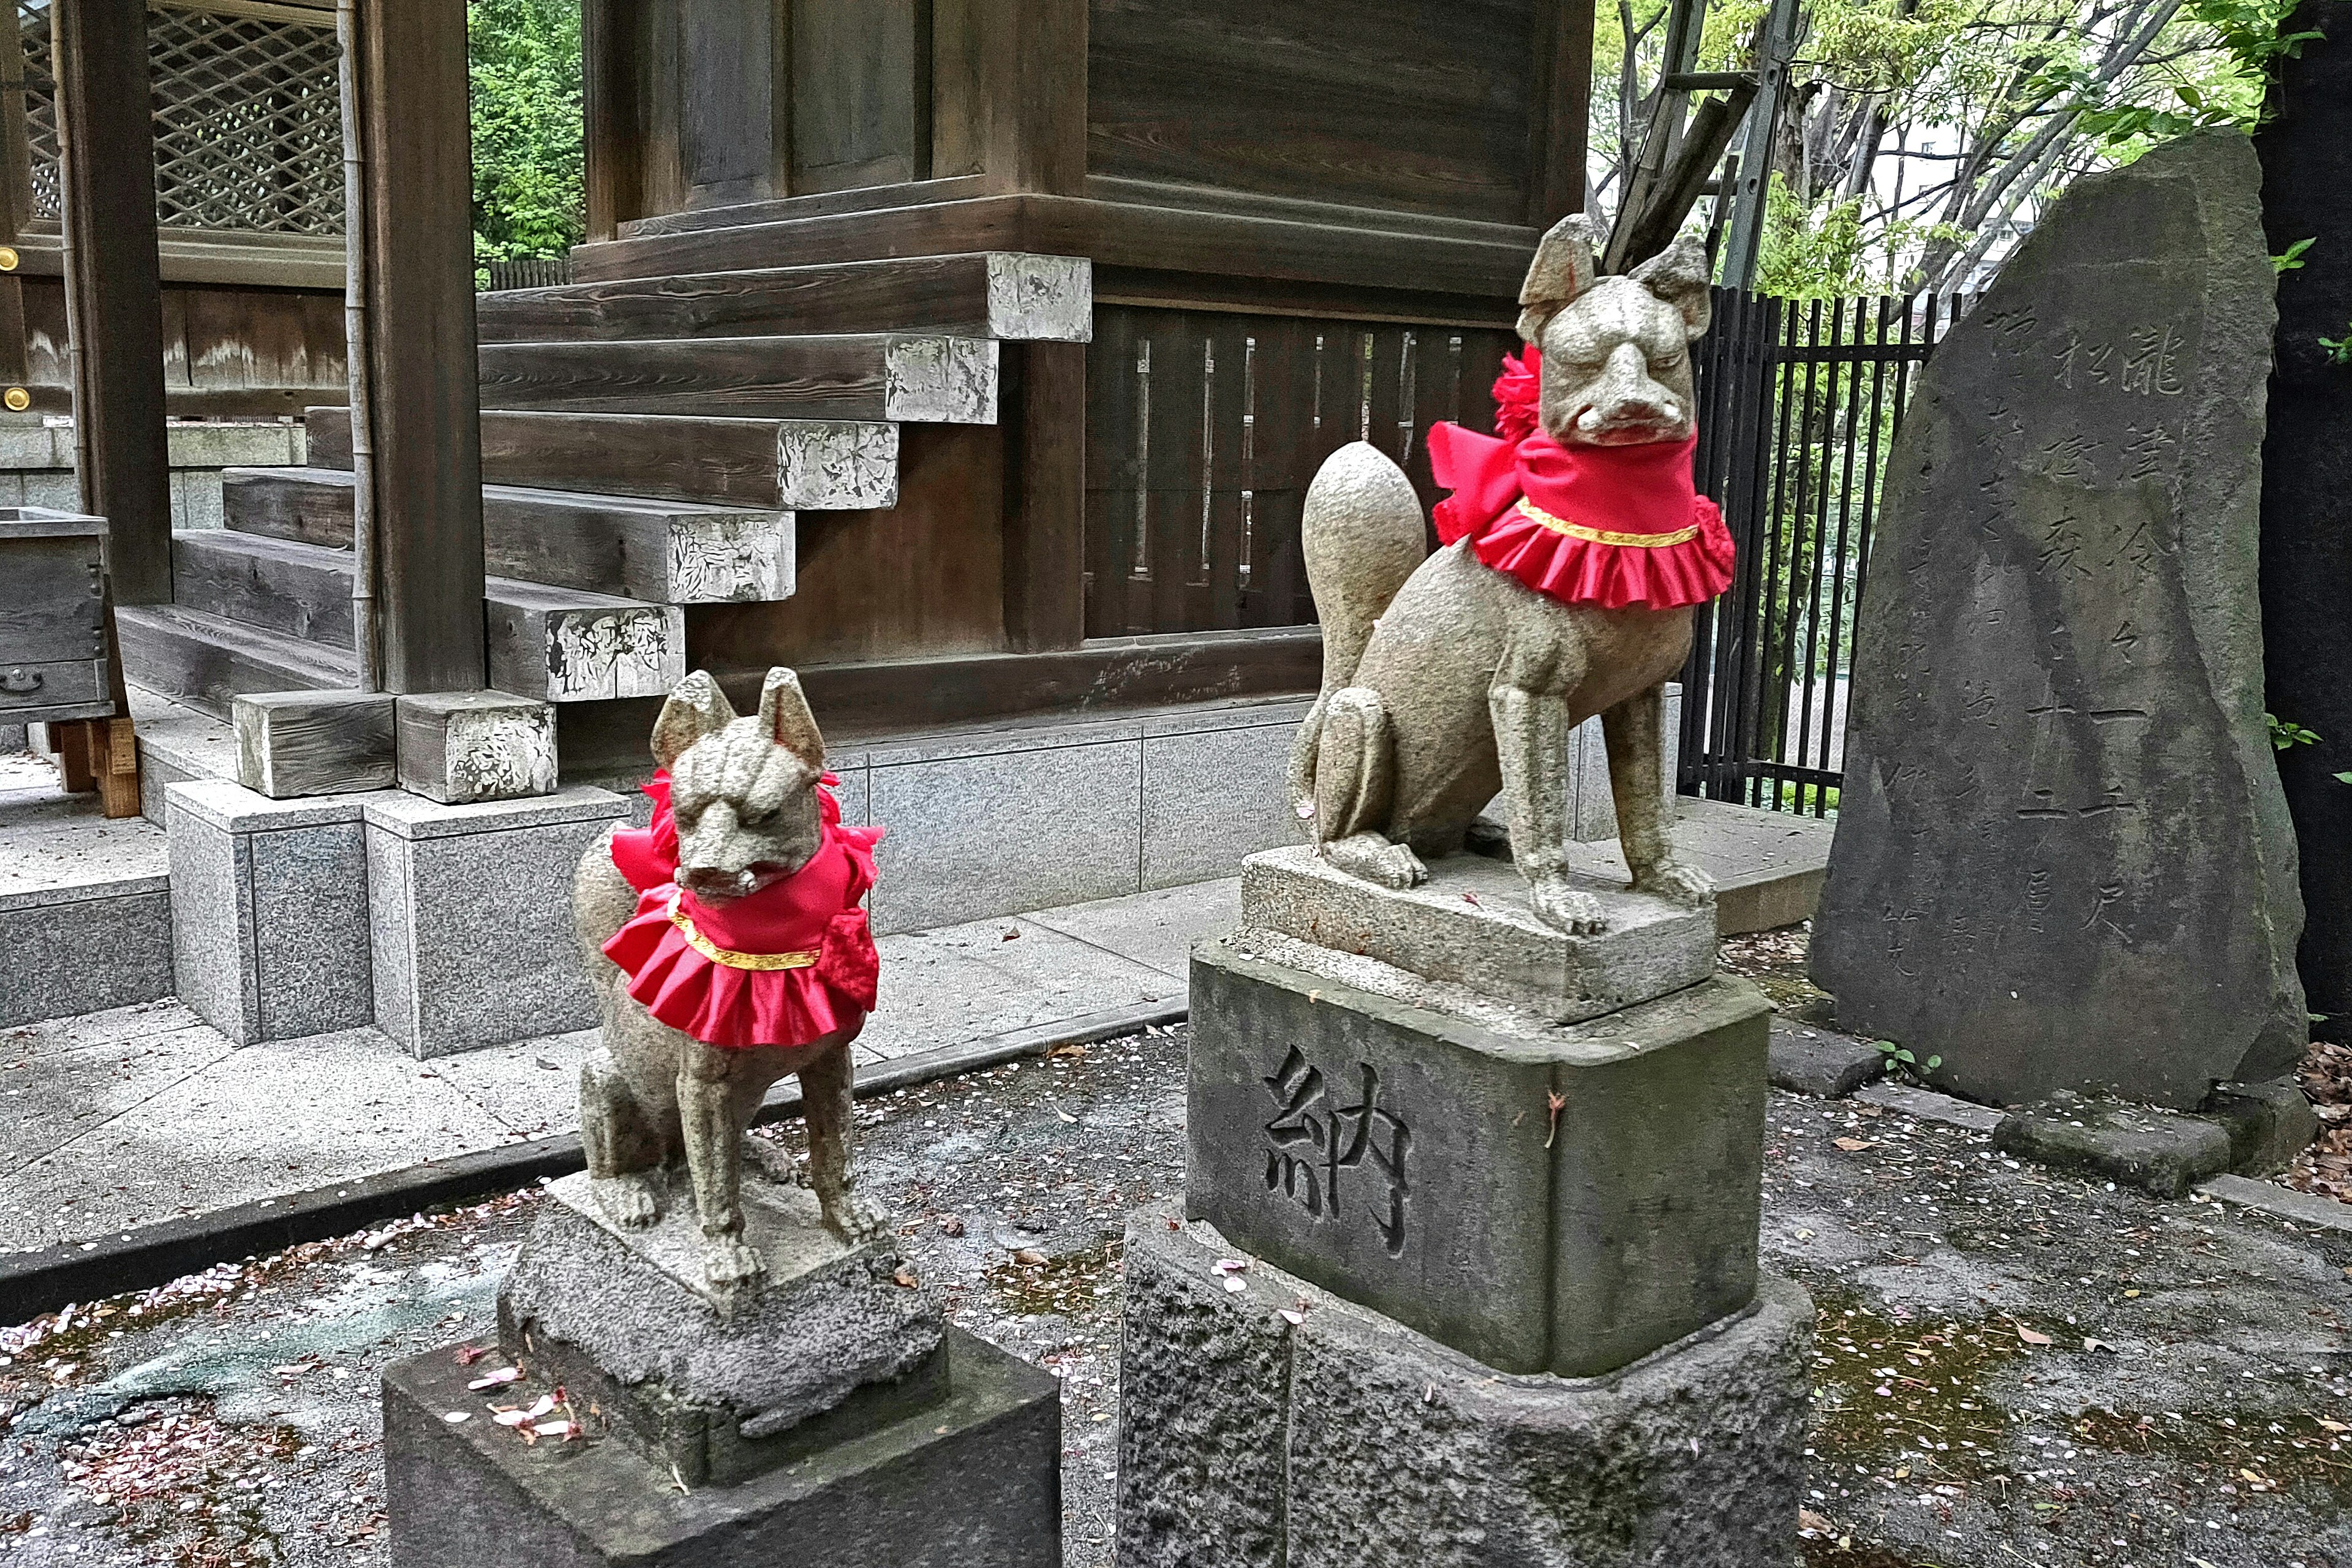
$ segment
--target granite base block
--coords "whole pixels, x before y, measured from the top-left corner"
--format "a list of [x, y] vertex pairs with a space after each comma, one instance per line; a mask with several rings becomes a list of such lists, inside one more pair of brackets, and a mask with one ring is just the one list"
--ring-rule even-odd
[[2200, 1182], [2231, 1167], [2231, 1137], [2218, 1121], [2144, 1105], [2106, 1100], [2060, 1091], [2045, 1100], [2008, 1111], [1992, 1130], [1995, 1149], [2059, 1169], [2136, 1186], [2165, 1197], [2183, 1197]]
[[491, 1404], [528, 1405], [549, 1387], [536, 1376], [480, 1394], [467, 1388], [482, 1363], [461, 1367], [453, 1344], [395, 1363], [383, 1373], [384, 1448], [391, 1568], [762, 1568], [783, 1562], [803, 1568], [1060, 1568], [1060, 1386], [1050, 1375], [964, 1332], [949, 1331], [950, 1393], [938, 1403], [735, 1486], [679, 1487], [670, 1470], [616, 1433], [528, 1444], [492, 1420]]
[[2223, 1128], [2231, 1141], [2231, 1168], [2236, 1174], [2265, 1177], [2283, 1170], [2317, 1138], [2322, 1128], [2316, 1111], [2294, 1078], [2286, 1078], [2257, 1083], [2218, 1084], [2202, 1110]]
[[1768, 1004], [1748, 982], [1723, 976], [1582, 1024], [1474, 1022], [1421, 1008], [1254, 953], [1248, 931], [1193, 950], [1185, 1206], [1244, 1248], [1506, 1372], [1593, 1375], [1622, 1365], [1745, 1305], [1755, 1292], [1765, 1104]]
[[702, 1237], [683, 1172], [671, 1184], [661, 1217], [644, 1230], [624, 1231], [603, 1212], [585, 1172], [554, 1182], [499, 1293], [499, 1336], [507, 1355], [548, 1370], [554, 1380], [591, 1395], [690, 1485], [737, 1481], [810, 1451], [824, 1438], [871, 1426], [932, 1402], [944, 1391], [943, 1319], [932, 1293], [897, 1282], [904, 1263], [888, 1239], [851, 1247], [823, 1227], [814, 1194], [746, 1173], [743, 1179], [744, 1241], [767, 1265], [760, 1289], [742, 1300], [709, 1286], [701, 1274]]
[[627, 800], [604, 791], [577, 786], [550, 797], [451, 805], [401, 793], [364, 797], [369, 905], [377, 1025], [415, 1055], [425, 1058], [592, 1026], [598, 1020], [574, 932], [570, 887], [585, 847], [629, 814]]
[[1762, 1275], [1753, 1303], [1612, 1374], [1585, 1380], [1506, 1374], [1260, 1261], [1238, 1275], [1235, 1292], [1215, 1265], [1242, 1250], [1213, 1226], [1148, 1209], [1130, 1221], [1125, 1258], [1117, 1552], [1118, 1568], [1783, 1568], [1795, 1558], [1813, 1306], [1793, 1282]]
[[[0, 1028], [148, 1002], [173, 994], [174, 985], [171, 895], [163, 878], [141, 879], [137, 890], [95, 892], [80, 889], [0, 899], [0, 951], [8, 956], [0, 974]], [[92, 953], [104, 953], [105, 963], [91, 963]]]
[[238, 1044], [311, 1036], [365, 1025], [374, 1018], [364, 836], [358, 800], [348, 798], [278, 801], [227, 782], [170, 784], [165, 792], [173, 889], [173, 945], [183, 1000], [208, 1024]]

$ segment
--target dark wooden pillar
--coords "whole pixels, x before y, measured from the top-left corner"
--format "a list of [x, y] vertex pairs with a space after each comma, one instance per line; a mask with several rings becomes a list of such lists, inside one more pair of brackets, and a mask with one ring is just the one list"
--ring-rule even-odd
[[1531, 42], [1529, 197], [1528, 224], [1544, 230], [1566, 216], [1584, 209], [1595, 0], [1538, 0]]
[[58, 121], [61, 144], [66, 276], [79, 486], [83, 507], [110, 522], [110, 565], [114, 599], [123, 605], [167, 604], [172, 598], [171, 515], [145, 0], [75, 0], [55, 6]]
[[346, 68], [353, 72], [356, 179], [349, 221], [355, 225], [352, 362], [354, 462], [369, 537], [361, 543], [361, 594], [374, 593], [373, 613], [362, 604], [360, 624], [375, 627], [374, 658], [363, 646], [360, 659], [380, 689], [398, 693], [479, 689], [485, 683], [484, 579], [476, 322], [469, 201], [471, 186], [466, 0], [352, 0]]
[[1012, 649], [1026, 652], [1078, 647], [1084, 637], [1084, 541], [1087, 344], [1028, 342], [1003, 344], [1005, 373], [999, 406], [1008, 427], [1007, 447], [1004, 595], [1006, 636]]

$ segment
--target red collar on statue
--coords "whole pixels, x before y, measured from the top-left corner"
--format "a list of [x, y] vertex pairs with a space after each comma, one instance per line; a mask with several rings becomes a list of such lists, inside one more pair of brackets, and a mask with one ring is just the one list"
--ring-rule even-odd
[[629, 976], [628, 992], [660, 1021], [708, 1044], [732, 1047], [803, 1045], [843, 1028], [874, 1006], [879, 960], [861, 902], [875, 879], [873, 851], [883, 829], [841, 826], [835, 776], [826, 773], [817, 786], [821, 814], [820, 847], [804, 866], [743, 898], [720, 901], [699, 900], [675, 881], [679, 847], [670, 800], [670, 780], [664, 771], [646, 787], [656, 808], [648, 828], [616, 831], [612, 845], [613, 862], [640, 894], [637, 910], [603, 950]]
[[1539, 429], [1535, 415], [1540, 353], [1531, 345], [1521, 359], [1507, 358], [1495, 387], [1497, 436], [1487, 437], [1450, 423], [1432, 426], [1428, 439], [1435, 482], [1454, 492], [1434, 509], [1438, 535], [1444, 545], [1466, 539], [1480, 561], [1563, 603], [1674, 608], [1706, 602], [1730, 584], [1734, 546], [1714, 501], [1695, 492], [1691, 462], [1697, 438], [1609, 447], [1562, 445]]

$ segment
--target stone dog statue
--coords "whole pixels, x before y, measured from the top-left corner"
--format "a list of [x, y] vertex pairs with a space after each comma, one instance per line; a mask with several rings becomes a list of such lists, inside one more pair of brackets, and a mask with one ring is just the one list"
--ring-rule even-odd
[[1601, 930], [1599, 903], [1567, 880], [1570, 805], [1565, 775], [1571, 731], [1591, 715], [1601, 716], [1622, 847], [1637, 889], [1695, 907], [1713, 898], [1706, 878], [1675, 859], [1662, 793], [1663, 684], [1684, 665], [1694, 632], [1691, 608], [1728, 584], [1731, 542], [1713, 505], [1691, 492], [1689, 453], [1696, 439], [1689, 344], [1709, 322], [1708, 263], [1702, 245], [1688, 236], [1628, 276], [1597, 277], [1595, 231], [1580, 214], [1546, 235], [1523, 285], [1518, 329], [1540, 379], [1509, 361], [1498, 387], [1500, 440], [1441, 424], [1430, 435], [1433, 470], [1456, 493], [1437, 509], [1442, 548], [1426, 556], [1421, 504], [1401, 468], [1370, 444], [1353, 443], [1328, 458], [1305, 498], [1302, 548], [1324, 635], [1323, 687], [1293, 747], [1290, 795], [1318, 850], [1343, 871], [1403, 889], [1426, 879], [1423, 858], [1454, 853], [1498, 786], [1508, 803], [1510, 845], [1539, 920], [1567, 933]]
[[853, 1071], [848, 1050], [873, 1003], [877, 960], [859, 900], [871, 884], [875, 829], [841, 827], [824, 768], [824, 742], [793, 671], [777, 668], [767, 675], [756, 717], [739, 717], [708, 673], [694, 672], [668, 697], [653, 729], [655, 822], [649, 830], [622, 830], [590, 846], [574, 877], [575, 921], [604, 1020], [604, 1045], [583, 1067], [580, 1088], [581, 1131], [597, 1201], [619, 1226], [643, 1228], [659, 1218], [672, 1175], [682, 1164], [700, 1221], [706, 1279], [726, 1289], [754, 1285], [764, 1265], [744, 1240], [740, 1189], [746, 1129], [769, 1089], [788, 1072], [799, 1074], [808, 1132], [807, 1177], [827, 1226], [853, 1244], [881, 1234], [885, 1213], [853, 1184], [850, 1152]]

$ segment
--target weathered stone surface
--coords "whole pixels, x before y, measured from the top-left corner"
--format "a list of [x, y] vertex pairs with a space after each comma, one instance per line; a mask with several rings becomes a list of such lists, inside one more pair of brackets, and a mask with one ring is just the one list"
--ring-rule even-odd
[[2316, 1112], [2294, 1079], [2286, 1078], [2256, 1084], [2225, 1084], [2218, 1086], [2203, 1110], [2224, 1129], [2231, 1141], [2231, 1170], [2245, 1175], [2266, 1176], [2283, 1169], [2318, 1137], [2321, 1125]]
[[2299, 267], [2278, 277], [2275, 364], [2262, 451], [2261, 584], [2269, 707], [2320, 737], [2279, 756], [2278, 767], [2301, 847], [2300, 881], [2307, 919], [2300, 947], [2300, 972], [2319, 1036], [2352, 1039], [2352, 791], [2336, 777], [2352, 764], [2352, 423], [2344, 415], [2352, 373], [2332, 360], [2319, 340], [2343, 338], [2352, 306], [2352, 0], [2305, 0], [2280, 27], [2283, 35], [2321, 30], [2328, 41], [2278, 62], [2265, 123], [2253, 140], [2261, 160], [2263, 219], [2272, 254], [2307, 241]]
[[[1600, 905], [1607, 925], [1598, 933], [1565, 933], [1537, 917], [1528, 883], [1508, 862], [1470, 853], [1431, 860], [1428, 879], [1413, 889], [1391, 889], [1343, 871], [1306, 846], [1255, 854], [1242, 863], [1243, 930], [1280, 934], [1345, 958], [1370, 959], [1436, 984], [1399, 994], [1402, 999], [1451, 1011], [1446, 989], [1458, 986], [1479, 1002], [1517, 1005], [1558, 1022], [1594, 1017], [1700, 983], [1715, 970], [1717, 941], [1712, 907], [1691, 908], [1598, 881], [1576, 884]], [[1301, 952], [1299, 965], [1381, 990], [1361, 964], [1332, 964]]]
[[1795, 1021], [1777, 1016], [1771, 1020], [1769, 1057], [1769, 1079], [1775, 1088], [1816, 1098], [1839, 1100], [1881, 1076], [1887, 1059], [1873, 1044], [1831, 1031], [1809, 1028]]
[[1231, 1291], [1214, 1265], [1237, 1254], [1231, 1240], [1202, 1222], [1171, 1230], [1174, 1215], [1146, 1209], [1129, 1223], [1120, 1405], [1118, 1568], [1595, 1568], [1673, 1563], [1677, 1568], [1781, 1568], [1794, 1557], [1812, 1308], [1801, 1289], [1769, 1275], [1759, 1279], [1756, 1305], [1604, 1378], [1507, 1375], [1263, 1262], [1250, 1265]]
[[2130, 1098], [2195, 1108], [2217, 1080], [2271, 1078], [2294, 1063], [2307, 1036], [2294, 954], [2302, 921], [2294, 842], [2264, 726], [2263, 633], [2255, 584], [2261, 444], [2274, 284], [2259, 219], [2260, 170], [2243, 137], [2215, 134], [2167, 143], [2124, 170], [2081, 180], [2053, 207], [1926, 369], [1891, 461], [1859, 630], [1853, 720], [1835, 848], [1811, 950], [1814, 976], [1837, 997], [1840, 1026], [1943, 1058], [1937, 1080], [1975, 1097], [2015, 1104], [2062, 1088], [2112, 1087]]
[[670, 1470], [617, 1436], [525, 1445], [490, 1419], [490, 1403], [528, 1405], [551, 1385], [537, 1376], [484, 1394], [466, 1388], [481, 1365], [460, 1366], [451, 1345], [393, 1364], [383, 1377], [385, 1486], [392, 1568], [509, 1568], [523, 1563], [576, 1568], [761, 1568], [779, 1563], [811, 1568], [1060, 1568], [1060, 1436], [1059, 1385], [1048, 1374], [970, 1335], [949, 1330], [951, 1393], [935, 1405], [735, 1486], [677, 1488]]
[[1754, 1294], [1765, 1092], [1766, 1003], [1748, 982], [1722, 977], [1588, 1023], [1551, 1026], [1523, 1014], [1485, 1025], [1417, 1007], [1258, 954], [1247, 932], [1194, 949], [1187, 1120], [1186, 1210], [1252, 1252], [1506, 1372], [1591, 1375], [1614, 1369], [1747, 1304]]
[[509, 1355], [553, 1364], [575, 1390], [593, 1377], [605, 1388], [601, 1402], [694, 1484], [733, 1481], [806, 1452], [810, 1445], [795, 1429], [841, 1407], [861, 1390], [889, 1384], [894, 1397], [862, 1402], [856, 1427], [934, 1400], [943, 1390], [942, 1314], [930, 1293], [895, 1282], [903, 1262], [886, 1240], [851, 1247], [823, 1227], [814, 1194], [746, 1173], [742, 1185], [746, 1243], [768, 1266], [761, 1289], [739, 1308], [704, 1280], [701, 1237], [691, 1201], [677, 1192], [653, 1226], [625, 1233], [604, 1213], [583, 1172], [555, 1182], [499, 1294], [501, 1339]]
[[2088, 1099], [2062, 1090], [2046, 1101], [2009, 1112], [1992, 1131], [1995, 1148], [2053, 1167], [2141, 1187], [2162, 1196], [2181, 1197], [2203, 1179], [2227, 1170], [2231, 1163], [2231, 1139], [2217, 1121], [2147, 1107]]

